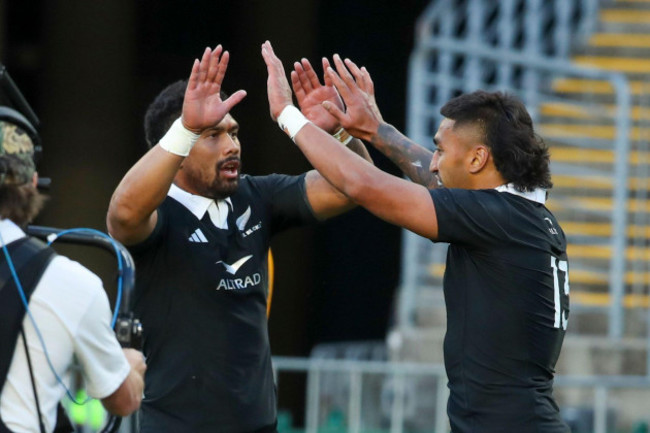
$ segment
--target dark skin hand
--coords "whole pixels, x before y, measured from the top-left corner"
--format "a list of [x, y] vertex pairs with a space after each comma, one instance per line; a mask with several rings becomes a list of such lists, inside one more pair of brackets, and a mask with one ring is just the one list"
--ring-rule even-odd
[[[330, 134], [334, 134], [342, 127], [338, 120], [330, 114], [323, 104], [325, 102], [332, 104], [343, 110], [344, 105], [330, 78], [325, 74], [323, 86], [309, 61], [303, 58], [300, 62], [294, 62], [294, 69], [291, 73], [292, 87], [302, 113], [312, 122]], [[346, 146], [371, 163], [372, 159], [365, 145], [358, 139], [354, 139]], [[322, 62], [324, 72], [330, 67], [329, 61], [323, 57]]]
[[[345, 113], [336, 106], [327, 102], [322, 105], [330, 112], [351, 135], [369, 142], [388, 157], [414, 182], [429, 188], [434, 188], [439, 186], [435, 175], [428, 170], [433, 156], [433, 152], [413, 142], [388, 123], [384, 122], [379, 110], [375, 99], [374, 84], [365, 67], [360, 68], [349, 59], [341, 60], [340, 56], [334, 54], [334, 62], [340, 76], [331, 68], [326, 69], [326, 75], [339, 90], [345, 99], [347, 108]], [[354, 73], [359, 79], [355, 80], [350, 72]]]
[[[308, 60], [304, 58], [299, 62], [294, 62], [294, 70], [290, 73], [292, 87], [298, 103], [303, 114], [311, 121], [322, 129], [331, 134], [335, 133], [341, 126], [337, 119], [330, 114], [321, 103], [326, 101], [334, 105], [340, 109], [343, 109], [343, 103], [338, 93], [327, 75], [325, 75], [324, 86], [320, 81], [315, 71]], [[323, 58], [323, 71], [330, 67], [328, 59]]]

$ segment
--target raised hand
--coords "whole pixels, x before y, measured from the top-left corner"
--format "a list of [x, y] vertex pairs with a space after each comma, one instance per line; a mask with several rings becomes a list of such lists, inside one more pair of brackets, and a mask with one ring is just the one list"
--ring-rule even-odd
[[[325, 85], [322, 85], [316, 73], [310, 63], [307, 59], [302, 59], [301, 62], [294, 62], [294, 71], [291, 72], [291, 78], [293, 90], [301, 110], [304, 115], [312, 122], [324, 130], [332, 134], [338, 131], [341, 126], [338, 120], [328, 112], [322, 104], [325, 100], [342, 110], [343, 110], [343, 103], [330, 78], [326, 73], [324, 76], [324, 81]], [[328, 59], [323, 57], [323, 71], [327, 71], [330, 66]]]
[[330, 101], [322, 102], [323, 107], [338, 120], [341, 125], [347, 132], [356, 137], [371, 142], [383, 120], [376, 103], [374, 92], [374, 84], [365, 67], [358, 68], [356, 64], [347, 58], [345, 62], [335, 53], [334, 60], [336, 71], [329, 67], [325, 71], [326, 76], [330, 79], [343, 99], [346, 107], [346, 113]]
[[241, 101], [246, 95], [245, 90], [239, 90], [222, 102], [221, 95], [221, 87], [227, 69], [229, 58], [229, 51], [223, 51], [222, 45], [218, 45], [214, 50], [206, 48], [200, 61], [195, 60], [185, 94], [182, 112], [182, 121], [185, 128], [193, 132], [198, 133], [219, 123], [233, 107]]
[[269, 41], [262, 43], [262, 55], [267, 67], [268, 76], [267, 83], [267, 91], [269, 102], [269, 106], [271, 118], [275, 121], [282, 111], [287, 105], [292, 105], [292, 92], [285, 74], [285, 71], [281, 61], [275, 54]]

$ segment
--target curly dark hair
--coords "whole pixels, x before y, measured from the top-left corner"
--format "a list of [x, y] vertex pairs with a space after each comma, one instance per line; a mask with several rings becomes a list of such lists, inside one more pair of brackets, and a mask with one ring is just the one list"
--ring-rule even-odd
[[[169, 129], [175, 120], [181, 116], [185, 92], [187, 85], [187, 80], [179, 80], [169, 85], [159, 93], [147, 109], [144, 120], [145, 139], [149, 148], [156, 145]], [[223, 101], [229, 96], [221, 90], [220, 95]]]
[[486, 145], [490, 148], [496, 168], [506, 181], [513, 184], [517, 191], [531, 191], [537, 188], [552, 189], [549, 150], [543, 140], [534, 132], [532, 120], [523, 103], [512, 95], [500, 92], [488, 92], [479, 90], [472, 93], [461, 95], [448, 101], [439, 111], [443, 116], [455, 121], [455, 126], [461, 126], [470, 124], [478, 126], [483, 132]]
[[147, 109], [144, 120], [145, 139], [149, 148], [155, 146], [160, 140], [171, 126], [176, 119], [181, 116], [184, 96], [187, 85], [187, 80], [179, 80], [169, 85], [159, 93]]

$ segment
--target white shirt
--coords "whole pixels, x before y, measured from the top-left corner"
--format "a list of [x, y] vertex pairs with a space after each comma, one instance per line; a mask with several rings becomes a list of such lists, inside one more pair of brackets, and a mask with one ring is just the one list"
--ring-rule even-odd
[[[122, 383], [130, 372], [130, 367], [110, 326], [111, 312], [107, 296], [99, 278], [80, 264], [62, 256], [56, 256], [49, 264], [36, 287], [29, 303], [29, 308], [42, 335], [51, 361], [57, 373], [68, 387], [71, 381], [71, 368], [74, 354], [80, 365], [88, 395], [100, 399], [111, 395]], [[39, 433], [39, 429], [32, 387], [22, 339], [19, 335], [9, 372], [0, 397], [0, 415], [9, 429], [16, 433]], [[26, 313], [23, 323], [29, 349], [44, 425], [47, 432], [52, 432], [56, 421], [56, 406], [65, 394], [64, 388], [59, 384], [47, 363], [43, 349], [30, 319]], [[10, 220], [0, 220], [0, 233], [7, 244], [25, 236], [24, 232]]]
[[222, 200], [215, 200], [201, 196], [192, 194], [172, 184], [170, 189], [168, 195], [180, 203], [196, 216], [199, 220], [203, 218], [206, 212], [210, 214], [210, 219], [217, 228], [228, 229], [227, 220], [227, 216], [230, 208], [232, 208], [232, 203], [229, 198]]

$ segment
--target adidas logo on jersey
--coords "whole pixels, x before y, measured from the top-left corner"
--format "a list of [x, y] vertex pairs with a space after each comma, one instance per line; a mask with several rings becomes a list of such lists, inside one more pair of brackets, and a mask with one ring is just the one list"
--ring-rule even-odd
[[190, 241], [188, 242], [201, 243], [208, 243], [207, 239], [203, 233], [200, 228], [197, 228], [188, 239]]

